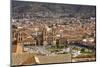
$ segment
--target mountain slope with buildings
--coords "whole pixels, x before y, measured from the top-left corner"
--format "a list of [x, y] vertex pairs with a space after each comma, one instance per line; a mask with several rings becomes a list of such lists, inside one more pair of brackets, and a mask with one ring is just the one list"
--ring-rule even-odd
[[29, 19], [33, 17], [81, 17], [82, 18], [95, 17], [95, 11], [96, 13], [95, 8], [96, 10], [95, 6], [93, 7], [94, 6], [84, 5], [85, 6], [81, 5], [77, 5], [67, 4], [69, 5], [63, 4], [52, 3], [48, 3], [34, 2], [26, 2], [16, 1], [12, 1], [12, 17], [15, 18], [29, 18]]

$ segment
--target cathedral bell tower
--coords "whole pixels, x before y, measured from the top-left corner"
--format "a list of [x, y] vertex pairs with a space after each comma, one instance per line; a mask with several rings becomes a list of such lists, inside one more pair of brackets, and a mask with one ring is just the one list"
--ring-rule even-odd
[[22, 32], [20, 30], [17, 34], [17, 48], [16, 53], [23, 53], [23, 44], [22, 40], [23, 40]]

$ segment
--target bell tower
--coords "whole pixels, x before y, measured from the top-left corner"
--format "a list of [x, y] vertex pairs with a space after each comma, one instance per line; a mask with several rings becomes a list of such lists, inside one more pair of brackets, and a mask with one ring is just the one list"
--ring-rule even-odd
[[52, 33], [53, 39], [53, 43], [52, 41], [53, 46], [56, 46], [56, 27], [54, 23], [53, 26]]
[[43, 28], [43, 46], [46, 46], [48, 44], [47, 39], [47, 33], [46, 28]]
[[23, 45], [22, 41], [23, 39], [22, 32], [20, 30], [17, 34], [17, 46], [16, 53], [23, 53]]

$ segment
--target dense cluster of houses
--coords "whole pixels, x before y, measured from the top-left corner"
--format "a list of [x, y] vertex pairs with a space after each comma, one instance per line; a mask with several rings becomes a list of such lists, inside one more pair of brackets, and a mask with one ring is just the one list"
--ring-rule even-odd
[[[16, 50], [22, 50], [23, 52], [23, 48], [29, 46], [46, 46], [50, 45], [55, 46], [60, 45], [58, 46], [63, 45], [65, 45], [69, 43], [69, 42], [76, 41], [81, 41], [85, 42], [89, 41], [90, 42], [94, 42], [95, 40], [95, 18], [83, 19], [74, 18], [70, 18], [68, 22], [68, 18], [59, 18], [61, 19], [57, 18], [38, 18], [34, 17], [36, 18], [31, 20], [23, 19], [12, 19], [12, 44], [15, 48], [16, 45]], [[17, 48], [18, 46], [19, 43], [19, 47], [24, 47], [21, 49]], [[17, 52], [22, 52], [20, 51], [19, 51]], [[15, 51], [14, 49], [13, 51]]]

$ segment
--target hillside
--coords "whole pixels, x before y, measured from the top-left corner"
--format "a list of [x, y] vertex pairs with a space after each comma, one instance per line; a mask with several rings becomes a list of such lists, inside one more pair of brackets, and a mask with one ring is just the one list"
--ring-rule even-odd
[[91, 17], [95, 17], [96, 7], [94, 6], [85, 5], [83, 6], [84, 5], [79, 5], [65, 4], [50, 3], [33, 2], [29, 2], [21, 1], [12, 1], [12, 17], [15, 18], [29, 18], [29, 19], [33, 17], [85, 17], [83, 18]]

